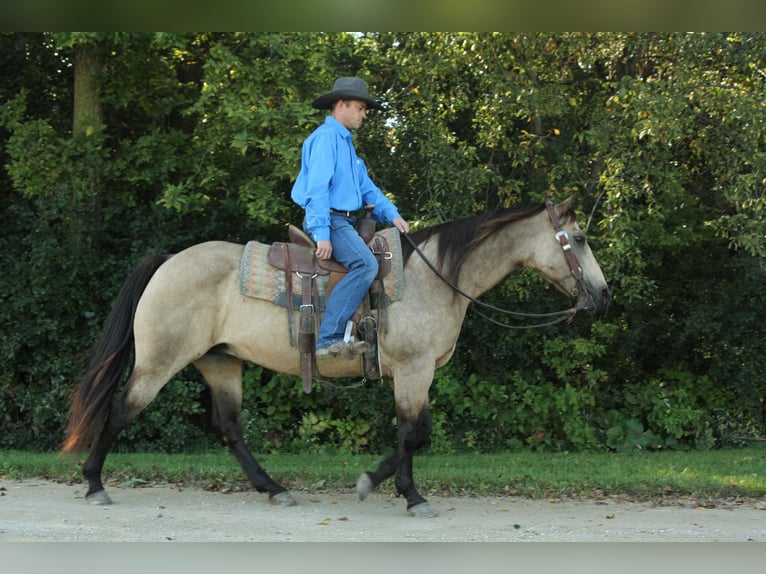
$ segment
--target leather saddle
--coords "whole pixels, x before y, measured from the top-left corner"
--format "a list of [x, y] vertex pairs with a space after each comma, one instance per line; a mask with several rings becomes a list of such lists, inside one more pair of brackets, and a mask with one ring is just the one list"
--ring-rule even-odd
[[[271, 265], [284, 271], [287, 291], [287, 308], [290, 342], [291, 346], [297, 347], [300, 353], [303, 387], [306, 394], [311, 392], [314, 376], [319, 374], [316, 364], [315, 349], [316, 313], [319, 309], [319, 297], [315, 278], [330, 274], [327, 292], [328, 298], [333, 286], [349, 271], [336, 260], [320, 260], [315, 255], [316, 243], [297, 226], [290, 224], [288, 228], [289, 242], [274, 242], [268, 250], [268, 260]], [[375, 234], [376, 222], [371, 217], [372, 206], [366, 206], [367, 216], [358, 222], [357, 230], [378, 259], [379, 271], [371, 290], [381, 291], [382, 280], [391, 270], [391, 254], [386, 239]], [[372, 316], [370, 308], [370, 296], [363, 301], [361, 315], [355, 318], [357, 332], [369, 345], [369, 349], [362, 357], [365, 378], [380, 378], [377, 351], [377, 323]], [[301, 292], [298, 337], [296, 338], [294, 324], [293, 275], [301, 280]], [[382, 313], [382, 306], [378, 305], [378, 314]]]
[[[340, 263], [332, 259], [326, 260], [321, 260], [315, 257], [316, 244], [308, 235], [295, 225], [289, 224], [288, 229], [289, 242], [276, 242], [272, 244], [268, 252], [269, 263], [276, 268], [294, 273], [305, 274], [325, 275], [335, 273], [345, 274], [349, 271]], [[387, 252], [388, 246], [385, 238], [374, 236], [374, 227], [371, 234], [360, 234], [376, 255]], [[390, 257], [383, 257], [379, 260], [381, 277], [385, 277], [391, 271]], [[374, 220], [362, 219], [360, 223]]]

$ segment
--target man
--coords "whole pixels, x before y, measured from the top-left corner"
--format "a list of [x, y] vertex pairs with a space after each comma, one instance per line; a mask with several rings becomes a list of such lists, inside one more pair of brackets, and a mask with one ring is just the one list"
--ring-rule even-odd
[[323, 359], [339, 356], [350, 358], [366, 350], [366, 344], [360, 341], [350, 345], [344, 341], [345, 326], [360, 304], [378, 272], [377, 260], [355, 229], [356, 213], [367, 205], [375, 205], [371, 217], [384, 224], [391, 224], [404, 234], [409, 231], [408, 223], [402, 218], [396, 207], [370, 179], [365, 164], [357, 155], [353, 144], [351, 131], [360, 128], [369, 108], [381, 110], [382, 106], [369, 95], [366, 83], [361, 78], [345, 77], [336, 80], [332, 91], [317, 98], [311, 103], [314, 108], [332, 110], [324, 122], [305, 141], [302, 147], [302, 165], [291, 194], [292, 199], [305, 210], [304, 229], [317, 243], [316, 256], [320, 259], [335, 259], [347, 268], [348, 272], [331, 291], [320, 327], [316, 345], [316, 358]]

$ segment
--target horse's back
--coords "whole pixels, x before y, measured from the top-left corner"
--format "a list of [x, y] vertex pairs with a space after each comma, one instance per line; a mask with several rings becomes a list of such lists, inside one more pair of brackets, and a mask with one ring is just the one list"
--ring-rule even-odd
[[212, 240], [193, 245], [177, 253], [173, 258], [185, 262], [196, 265], [202, 263], [211, 263], [214, 261], [233, 263], [238, 266], [244, 247], [242, 244], [218, 240]]
[[191, 246], [172, 256], [156, 275], [172, 277], [177, 281], [186, 280], [196, 284], [201, 280], [207, 283], [221, 276], [237, 272], [244, 246], [240, 244], [223, 241], [208, 241]]

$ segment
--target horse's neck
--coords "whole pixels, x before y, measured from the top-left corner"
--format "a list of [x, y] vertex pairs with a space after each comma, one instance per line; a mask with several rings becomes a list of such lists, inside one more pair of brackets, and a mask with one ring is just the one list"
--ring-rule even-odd
[[508, 224], [486, 239], [473, 250], [465, 259], [460, 271], [458, 286], [468, 294], [474, 297], [478, 297], [493, 287], [505, 277], [523, 265], [530, 247], [530, 242], [524, 221], [520, 221]]

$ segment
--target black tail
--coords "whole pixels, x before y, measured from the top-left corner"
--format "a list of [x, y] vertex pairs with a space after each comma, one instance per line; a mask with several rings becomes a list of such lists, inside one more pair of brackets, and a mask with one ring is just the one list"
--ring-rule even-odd
[[62, 446], [62, 453], [83, 450], [101, 431], [111, 406], [112, 398], [121, 381], [132, 369], [134, 335], [133, 330], [133, 322], [137, 305], [148, 283], [157, 270], [170, 256], [166, 255], [155, 255], [147, 258], [134, 270], [122, 286], [110, 315], [95, 349], [91, 362], [73, 397], [65, 440]]

